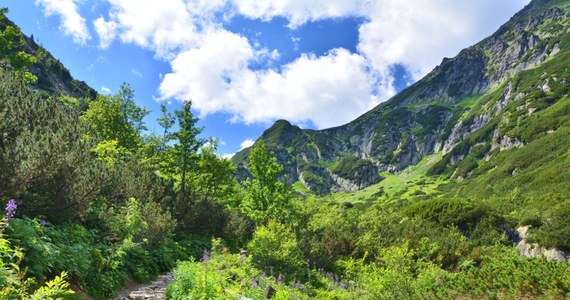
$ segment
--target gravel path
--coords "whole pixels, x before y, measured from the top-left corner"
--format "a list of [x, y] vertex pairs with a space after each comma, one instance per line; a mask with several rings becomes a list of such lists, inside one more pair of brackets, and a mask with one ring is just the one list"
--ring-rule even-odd
[[117, 294], [113, 300], [160, 300], [165, 299], [165, 295], [168, 284], [174, 280], [174, 277], [172, 273], [169, 273], [162, 275], [156, 280], [146, 284], [135, 284], [127, 285], [122, 291]]

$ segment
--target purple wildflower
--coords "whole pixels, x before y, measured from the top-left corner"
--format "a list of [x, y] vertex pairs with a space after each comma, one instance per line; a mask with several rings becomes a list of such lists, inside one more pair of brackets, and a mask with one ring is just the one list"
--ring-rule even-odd
[[40, 226], [45, 226], [46, 225], [46, 221], [44, 220], [42, 220], [39, 222]]
[[202, 257], [200, 261], [202, 262], [206, 262], [210, 260], [211, 257], [208, 252], [207, 249], [204, 249], [204, 252]]
[[9, 218], [13, 218], [15, 214], [15, 211], [17, 207], [16, 201], [14, 199], [10, 199], [7, 204], [6, 207], [6, 213]]
[[283, 275], [280, 273], [277, 278], [278, 283], [279, 282], [282, 282], [284, 279]]
[[2, 219], [2, 223], [0, 227], [1, 230], [9, 226], [9, 220], [14, 217], [17, 206], [16, 202], [14, 199], [10, 199], [7, 204], [6, 207], [6, 216]]

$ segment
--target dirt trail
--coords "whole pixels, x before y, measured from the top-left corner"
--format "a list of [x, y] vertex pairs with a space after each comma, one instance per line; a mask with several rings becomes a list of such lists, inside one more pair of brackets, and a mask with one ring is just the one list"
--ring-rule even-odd
[[174, 277], [172, 273], [168, 273], [161, 276], [155, 280], [149, 283], [143, 284], [139, 284], [131, 283], [124, 287], [112, 300], [161, 300], [165, 299], [165, 295], [168, 284], [174, 280]]

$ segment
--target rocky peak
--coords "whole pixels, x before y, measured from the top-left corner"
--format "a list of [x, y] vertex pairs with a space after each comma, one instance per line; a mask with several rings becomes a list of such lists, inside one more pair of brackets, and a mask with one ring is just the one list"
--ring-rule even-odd
[[[299, 180], [308, 188], [319, 193], [327, 193], [331, 191], [360, 189], [380, 181], [381, 177], [368, 175], [380, 171], [397, 172], [417, 163], [426, 155], [441, 151], [451, 154], [456, 160], [461, 160], [470, 151], [469, 147], [453, 150], [457, 146], [464, 147], [460, 142], [496, 119], [512, 97], [510, 90], [515, 90], [516, 86], [510, 86], [505, 92], [504, 101], [475, 115], [471, 110], [480, 97], [505, 83], [515, 74], [539, 65], [551, 58], [561, 50], [561, 38], [569, 29], [568, 23], [570, 7], [567, 1], [553, 0], [534, 0], [492, 35], [479, 43], [462, 51], [454, 58], [444, 58], [439, 66], [423, 78], [397, 95], [346, 125], [317, 131], [301, 129], [284, 120], [280, 120], [262, 134], [268, 149], [273, 150], [279, 162], [284, 165], [284, 172], [291, 181]], [[360, 166], [367, 166], [365, 170], [335, 173], [335, 167], [348, 157], [356, 158]], [[368, 174], [366, 180], [362, 180], [362, 174]], [[479, 148], [486, 149], [484, 142]]]

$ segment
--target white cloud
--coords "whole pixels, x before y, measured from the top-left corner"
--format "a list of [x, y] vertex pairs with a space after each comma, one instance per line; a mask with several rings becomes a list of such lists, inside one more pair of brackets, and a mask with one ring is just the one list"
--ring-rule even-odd
[[35, 4], [40, 5], [44, 7], [44, 12], [46, 16], [59, 15], [61, 19], [60, 28], [64, 33], [64, 34], [72, 37], [75, 43], [84, 44], [91, 38], [84, 18], [79, 14], [77, 5], [76, 4], [77, 0], [36, 0]]
[[[359, 0], [268, 0], [264, 1], [248, 0], [139, 0], [106, 0], [112, 5], [107, 17], [96, 19], [94, 24], [103, 48], [116, 39], [154, 51], [156, 56], [169, 62], [172, 70], [163, 76], [159, 74], [161, 81], [159, 91], [162, 99], [192, 100], [202, 117], [217, 112], [225, 112], [233, 115], [233, 121], [246, 123], [269, 122], [281, 117], [302, 124], [310, 121], [320, 128], [340, 125], [353, 119], [394, 94], [392, 69], [395, 64], [401, 64], [417, 79], [427, 73], [445, 56], [454, 56], [461, 49], [488, 35], [530, 0], [497, 1], [493, 0], [467, 1], [439, 0], [418, 0], [413, 3], [396, 0], [363, 1]], [[252, 70], [250, 64], [271, 66], [281, 55], [277, 50], [261, 48], [259, 43], [223, 29], [223, 21], [238, 13], [250, 18], [269, 20], [278, 16], [287, 18], [292, 29], [307, 22], [330, 18], [356, 16], [364, 19], [359, 29], [358, 54], [342, 49], [335, 49], [322, 56], [304, 54], [279, 69]], [[298, 31], [292, 31], [289, 38], [298, 42]]]
[[413, 76], [418, 79], [426, 74], [441, 61], [444, 56], [449, 57], [454, 56], [462, 49], [489, 35], [525, 4], [530, 0], [497, 1], [493, 0], [467, 1], [432, 0], [416, 0], [411, 6], [409, 2], [397, 0], [374, 1], [367, 13], [369, 21], [362, 25], [359, 30], [360, 37], [359, 49], [361, 53], [367, 57], [374, 69], [385, 74], [390, 66], [397, 63], [406, 66]]
[[[366, 61], [362, 56], [340, 49], [332, 51], [326, 56], [316, 57], [312, 55], [304, 55], [295, 61], [282, 67], [283, 71], [279, 72], [272, 70], [253, 71], [247, 68], [247, 62], [252, 59], [253, 51], [245, 38], [224, 31], [210, 36], [203, 46], [180, 54], [172, 63], [172, 73], [166, 74], [159, 90], [164, 98], [190, 99], [203, 116], [211, 113], [224, 111], [235, 115], [234, 121], [242, 121], [247, 124], [259, 122], [269, 122], [278, 118], [284, 118], [296, 122], [305, 122], [310, 120], [320, 128], [338, 125], [351, 120], [378, 103], [378, 95], [372, 95], [376, 81], [366, 70]], [[380, 88], [382, 99], [394, 93], [391, 87], [385, 86]]]
[[104, 94], [110, 94], [112, 93], [111, 89], [105, 86], [103, 86], [102, 85], [101, 90]]
[[204, 37], [201, 47], [191, 49], [181, 53], [171, 62], [172, 73], [166, 74], [160, 86], [160, 92], [164, 98], [174, 97], [180, 100], [192, 100], [195, 108], [199, 109], [203, 115], [221, 110], [225, 103], [219, 101], [231, 85], [230, 80], [237, 77], [237, 73], [247, 68], [248, 61], [254, 58], [254, 51], [245, 38], [224, 30], [220, 30]]
[[225, 159], [229, 159], [233, 158], [233, 156], [237, 153], [229, 153], [220, 155], [221, 157], [221, 158]]
[[253, 146], [255, 142], [253, 139], [247, 139], [243, 141], [240, 145], [240, 150], [242, 150], [249, 147]]
[[111, 5], [108, 22], [101, 18], [97, 19], [95, 25], [103, 47], [109, 44], [113, 39], [117, 38], [126, 43], [131, 43], [156, 52], [157, 57], [161, 58], [172, 59], [174, 54], [182, 50], [198, 46], [204, 34], [218, 27], [217, 23], [212, 22], [213, 14], [225, 6], [226, 0], [195, 0], [191, 1], [177, 0], [140, 0], [136, 1], [128, 0], [107, 0]]
[[116, 37], [117, 23], [112, 21], [106, 22], [103, 17], [98, 17], [93, 23], [98, 36], [99, 36], [100, 43], [99, 45], [102, 49], [106, 49]]
[[225, 103], [229, 103], [232, 112], [236, 114], [236, 119], [246, 123], [269, 122], [278, 118], [283, 118], [294, 122], [301, 123], [311, 120], [319, 129], [342, 124], [352, 120], [378, 103], [377, 96], [371, 94], [376, 80], [366, 72], [366, 62], [363, 57], [357, 54], [352, 54], [343, 49], [337, 49], [324, 56], [318, 57], [311, 55], [304, 55], [295, 61], [283, 67], [283, 71], [279, 72], [272, 70], [257, 72], [245, 70], [232, 86]]
[[313, 21], [326, 18], [331, 18], [351, 16], [355, 16], [359, 14], [362, 6], [363, 1], [355, 0], [330, 0], [326, 1], [318, 0], [268, 0], [264, 1], [252, 0], [232, 0], [240, 14], [253, 18], [268, 20], [278, 16], [285, 17], [290, 21], [289, 26], [293, 28], [297, 27], [309, 21]]

